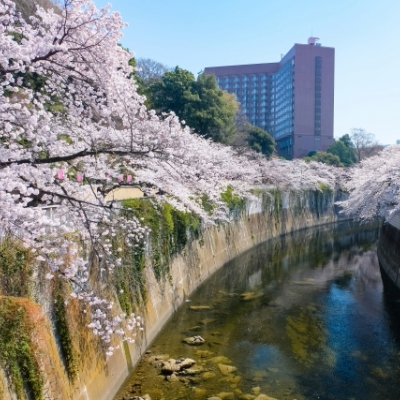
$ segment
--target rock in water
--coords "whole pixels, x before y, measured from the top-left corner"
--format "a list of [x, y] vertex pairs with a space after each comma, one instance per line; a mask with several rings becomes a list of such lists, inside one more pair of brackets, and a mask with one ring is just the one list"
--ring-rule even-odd
[[206, 306], [202, 305], [204, 306], [190, 306], [189, 309], [195, 311], [199, 311], [210, 310], [211, 308], [210, 306]]
[[182, 371], [182, 374], [187, 375], [196, 375], [201, 373], [202, 371], [203, 373], [203, 369], [199, 367], [195, 367], [193, 368], [189, 368]]
[[178, 360], [170, 359], [168, 361], [164, 362], [163, 363], [161, 371], [166, 374], [171, 374], [176, 372], [180, 372], [188, 368], [192, 367], [195, 363], [195, 361], [191, 359], [187, 358], [183, 358]]
[[261, 296], [263, 294], [256, 292], [247, 292], [240, 295], [241, 299], [245, 301], [250, 301], [255, 299]]
[[194, 337], [190, 337], [183, 339], [183, 342], [189, 345], [195, 345], [193, 346], [200, 345], [201, 345], [205, 343], [205, 339], [204, 339], [200, 336], [192, 336]]
[[204, 397], [207, 393], [206, 389], [199, 388], [197, 387], [193, 387], [192, 390], [195, 395], [196, 396], [200, 397]]
[[216, 374], [212, 372], [204, 372], [202, 375], [202, 379], [205, 380], [207, 380], [215, 378]]
[[208, 325], [216, 321], [215, 319], [207, 318], [199, 322], [203, 325]]
[[255, 396], [256, 394], [256, 396], [260, 394], [261, 390], [260, 386], [258, 386], [251, 389], [251, 391], [252, 391]]
[[218, 364], [218, 367], [221, 373], [226, 376], [232, 373], [236, 372], [237, 368], [233, 366], [222, 364]]
[[233, 392], [222, 392], [218, 394], [218, 397], [222, 399], [223, 400], [234, 400], [234, 396], [235, 397]]
[[204, 350], [196, 350], [196, 355], [202, 358], [208, 358], [214, 355], [214, 353], [210, 351]]
[[220, 364], [218, 363], [225, 364], [232, 364], [232, 361], [226, 357], [224, 356], [219, 356], [212, 358], [210, 361], [215, 364]]
[[240, 400], [253, 400], [257, 397], [251, 394], [243, 394], [239, 396]]
[[168, 354], [160, 354], [158, 355], [154, 355], [148, 356], [147, 360], [149, 363], [150, 364], [157, 364], [158, 362], [162, 362], [170, 358]]
[[254, 400], [277, 400], [279, 399], [273, 398], [272, 397], [262, 394], [258, 395]]

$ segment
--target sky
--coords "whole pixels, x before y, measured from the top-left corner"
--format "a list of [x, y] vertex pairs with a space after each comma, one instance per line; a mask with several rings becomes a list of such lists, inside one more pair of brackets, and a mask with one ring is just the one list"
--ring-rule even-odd
[[355, 128], [362, 128], [372, 133], [381, 144], [394, 144], [400, 137], [400, 0], [219, 0], [204, 0], [200, 1], [186, 0], [94, 0], [99, 9], [110, 2], [114, 11], [119, 11], [129, 26], [125, 29], [121, 43], [135, 53], [136, 57], [151, 58], [170, 67], [178, 66], [192, 72], [196, 75], [206, 67], [271, 62], [279, 61], [282, 55], [287, 53], [294, 43], [306, 43], [309, 36], [319, 37], [322, 46], [335, 47], [335, 120], [334, 135], [336, 139]]

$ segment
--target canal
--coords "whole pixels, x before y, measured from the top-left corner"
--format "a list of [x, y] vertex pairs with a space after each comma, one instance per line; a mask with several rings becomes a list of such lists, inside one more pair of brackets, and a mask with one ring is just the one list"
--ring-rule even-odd
[[[376, 224], [363, 225], [347, 223], [340, 223], [302, 231], [274, 239], [256, 247], [227, 264], [203, 284], [174, 315], [158, 337], [117, 396], [117, 400], [142, 398], [154, 400], [213, 399], [302, 400], [396, 400], [400, 398], [400, 319], [399, 304], [387, 298], [383, 289], [376, 252], [379, 230]], [[195, 364], [174, 373], [166, 371], [170, 358], [177, 360], [192, 359]], [[204, 344], [188, 345], [183, 340], [198, 337], [205, 340]]]

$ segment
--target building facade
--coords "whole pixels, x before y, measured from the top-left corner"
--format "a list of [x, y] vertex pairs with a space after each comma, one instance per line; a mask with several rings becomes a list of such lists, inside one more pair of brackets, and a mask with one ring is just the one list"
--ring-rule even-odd
[[252, 124], [262, 128], [272, 135], [276, 140], [278, 154], [288, 159], [306, 157], [310, 151], [325, 151], [333, 142], [334, 106], [334, 67], [335, 49], [321, 46], [317, 42], [318, 38], [309, 38], [308, 44], [295, 44], [291, 50], [282, 58], [280, 62], [260, 64], [214, 67], [207, 67], [203, 72], [215, 75], [220, 88], [236, 95], [243, 113]]

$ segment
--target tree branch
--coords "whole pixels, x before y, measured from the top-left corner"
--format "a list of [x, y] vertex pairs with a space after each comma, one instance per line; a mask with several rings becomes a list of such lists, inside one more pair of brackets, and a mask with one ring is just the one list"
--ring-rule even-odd
[[25, 159], [2, 162], [0, 162], [0, 170], [11, 165], [34, 164], [40, 165], [41, 164], [50, 164], [58, 162], [64, 162], [73, 160], [81, 157], [92, 156], [96, 156], [100, 154], [107, 154], [120, 156], [137, 155], [143, 155], [148, 154], [151, 150], [145, 151], [123, 151], [100, 149], [102, 150], [90, 150], [86, 149], [77, 153], [65, 156], [58, 156], [40, 159], [39, 158], [29, 159]]

